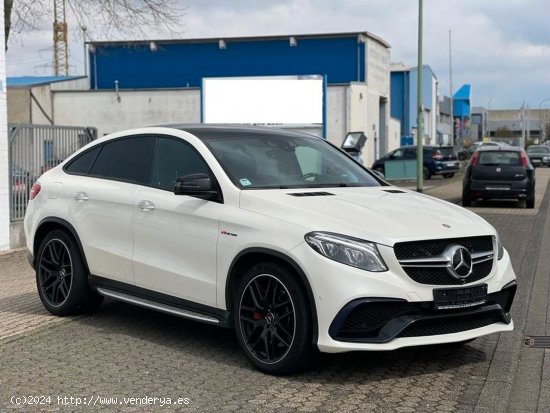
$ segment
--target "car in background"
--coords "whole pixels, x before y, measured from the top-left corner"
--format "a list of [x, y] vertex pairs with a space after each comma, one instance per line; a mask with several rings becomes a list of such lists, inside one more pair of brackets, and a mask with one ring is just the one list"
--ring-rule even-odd
[[[423, 147], [423, 156], [424, 178], [429, 179], [434, 175], [441, 175], [445, 178], [452, 178], [455, 173], [459, 171], [459, 163], [457, 155], [452, 146], [432, 146], [428, 145]], [[385, 163], [389, 161], [397, 161], [416, 160], [417, 156], [417, 146], [403, 146], [386, 154], [386, 155], [374, 162], [371, 169], [379, 172], [385, 175]]]
[[34, 180], [31, 174], [20, 166], [15, 165], [12, 167], [11, 180], [11, 186], [12, 208], [18, 208], [25, 207], [28, 201], [29, 193]]
[[472, 202], [481, 199], [485, 200], [492, 199], [510, 199], [525, 200], [527, 208], [534, 208], [535, 198], [535, 178], [534, 169], [530, 162], [526, 153], [522, 148], [509, 146], [486, 146], [480, 148], [473, 154], [469, 164], [466, 168], [463, 183], [462, 206], [471, 206]]
[[527, 154], [533, 167], [541, 166], [545, 166], [550, 167], [550, 147], [542, 145], [532, 145], [527, 148]]

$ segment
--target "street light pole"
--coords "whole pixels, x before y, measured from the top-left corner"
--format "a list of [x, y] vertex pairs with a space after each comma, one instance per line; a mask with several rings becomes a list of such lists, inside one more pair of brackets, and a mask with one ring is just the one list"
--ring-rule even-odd
[[419, 0], [418, 34], [418, 51], [417, 74], [417, 192], [423, 193], [423, 123], [422, 87], [423, 63], [423, 53], [422, 49], [423, 37], [423, 0]]

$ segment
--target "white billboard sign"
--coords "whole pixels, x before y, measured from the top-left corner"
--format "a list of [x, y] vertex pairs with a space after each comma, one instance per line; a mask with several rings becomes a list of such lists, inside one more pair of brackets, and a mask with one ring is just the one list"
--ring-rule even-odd
[[252, 77], [204, 78], [202, 88], [202, 123], [248, 124], [261, 125], [322, 125], [324, 117], [324, 81], [323, 76], [310, 76]]

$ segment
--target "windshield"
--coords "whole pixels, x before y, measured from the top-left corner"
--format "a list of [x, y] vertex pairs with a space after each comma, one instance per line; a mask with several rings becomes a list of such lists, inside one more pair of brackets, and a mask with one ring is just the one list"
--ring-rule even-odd
[[234, 184], [245, 189], [276, 188], [301, 188], [363, 186], [380, 186], [377, 180], [358, 164], [326, 142], [318, 138], [304, 136], [288, 135], [262, 134], [254, 135], [245, 134], [240, 136], [209, 137], [203, 140], [218, 160]]
[[550, 147], [540, 146], [531, 146], [527, 148], [527, 152], [530, 153], [538, 152], [539, 153], [550, 153]]

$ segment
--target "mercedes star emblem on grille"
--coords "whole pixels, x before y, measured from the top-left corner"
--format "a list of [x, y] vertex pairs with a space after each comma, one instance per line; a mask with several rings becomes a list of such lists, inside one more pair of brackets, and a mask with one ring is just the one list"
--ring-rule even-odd
[[451, 276], [461, 280], [466, 278], [472, 273], [473, 267], [473, 262], [472, 257], [470, 253], [466, 248], [462, 246], [455, 245], [448, 248], [445, 254], [448, 259], [448, 263], [447, 270]]

